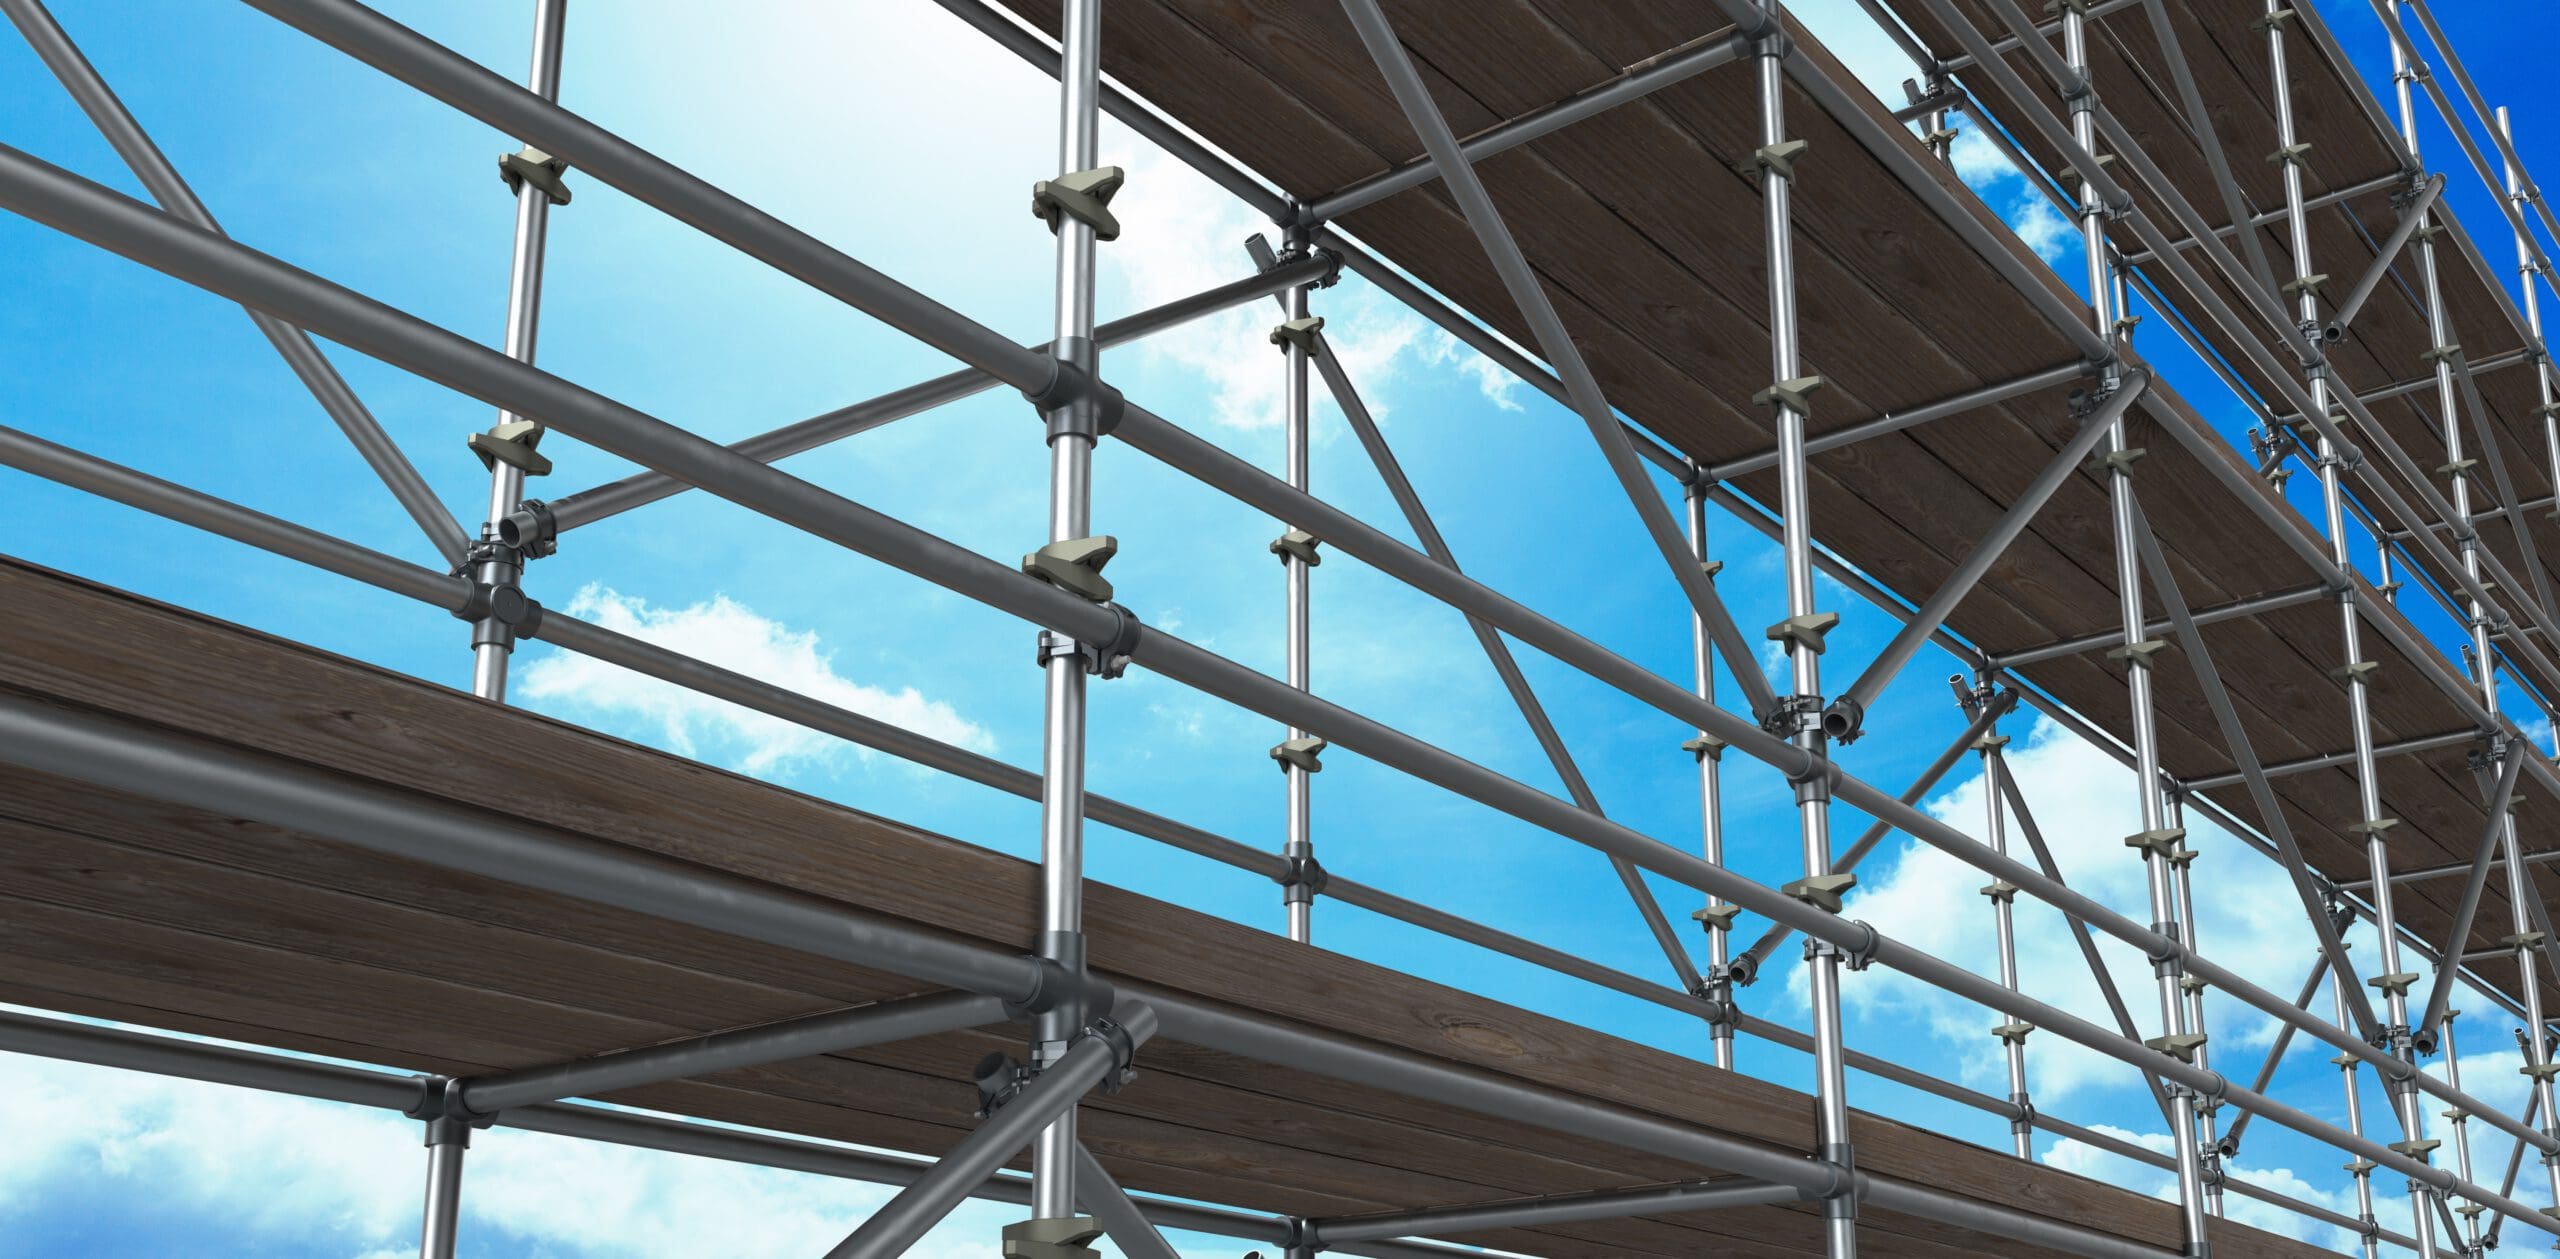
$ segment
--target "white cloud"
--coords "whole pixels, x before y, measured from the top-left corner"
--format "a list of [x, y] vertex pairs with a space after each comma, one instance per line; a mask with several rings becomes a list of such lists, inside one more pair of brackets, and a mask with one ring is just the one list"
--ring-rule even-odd
[[[1245, 240], [1269, 232], [1270, 224], [1180, 162], [1149, 148], [1128, 163], [1130, 195], [1115, 203], [1124, 234], [1107, 259], [1126, 289], [1130, 309], [1143, 309], [1198, 293], [1252, 273]], [[1374, 415], [1384, 421], [1392, 386], [1416, 368], [1453, 368], [1499, 409], [1519, 410], [1519, 383], [1505, 371], [1403, 306], [1352, 277], [1310, 296], [1310, 310], [1325, 318], [1327, 339]], [[1283, 374], [1278, 351], [1267, 340], [1281, 313], [1276, 302], [1261, 301], [1220, 312], [1148, 338], [1134, 352], [1207, 384], [1212, 400], [1211, 418], [1224, 427], [1246, 431], [1276, 429], [1282, 424]], [[1326, 396], [1320, 383], [1315, 392], [1322, 405]]]
[[[2068, 885], [2140, 923], [2152, 921], [2144, 863], [2121, 840], [2138, 827], [2133, 776], [2113, 759], [2057, 726], [2039, 720], [2011, 749], [2006, 759]], [[2206, 952], [2268, 990], [2295, 991], [2313, 958], [2311, 938], [2290, 884], [2277, 865], [2190, 815], [2190, 845], [2199, 851], [2195, 872], [2199, 941]], [[1989, 877], [1937, 849], [1906, 840], [1870, 859], [1844, 911], [1898, 940], [1988, 976], [1998, 975], [1992, 904], [1979, 891]], [[1971, 1083], [2005, 1092], [2000, 1055], [1990, 1052], [1992, 1012], [1879, 966], [1844, 985], [1844, 1001], [1868, 1018], [1906, 1018], [1955, 1050]], [[2016, 899], [2016, 946], [2022, 991], [2108, 1029], [2116, 1025], [2060, 912], [2022, 894]], [[2045, 1031], [2028, 1041], [2029, 1084], [2039, 1103], [2060, 1102], [2081, 1089], [2138, 1089], [2132, 1068]], [[2231, 1064], [2241, 1051], [2267, 1043], [2272, 1023], [2235, 1000], [2209, 992], [2206, 1027], [2223, 1070], [2245, 1072], [2254, 1063]], [[2132, 947], [2101, 937], [2098, 948], [2142, 1036], [2160, 1034], [2156, 987], [2148, 964]], [[1976, 837], [1984, 833], [1985, 782], [1978, 771], [1927, 802], [1928, 813]], [[2034, 858], [2014, 818], [2008, 827], [2011, 854], [2032, 867]]]
[[[0, 1147], [0, 1220], [24, 1221], [74, 1193], [131, 1202], [134, 1215], [177, 1228], [219, 1220], [219, 1237], [196, 1237], [200, 1253], [260, 1253], [285, 1247], [334, 1246], [363, 1257], [414, 1255], [425, 1158], [416, 1122], [371, 1110], [85, 1065], [0, 1056], [0, 1121], [13, 1136]], [[893, 1188], [498, 1128], [477, 1134], [465, 1162], [462, 1233], [515, 1238], [528, 1253], [552, 1256], [807, 1256], [832, 1246], [894, 1192]], [[941, 1259], [990, 1253], [993, 1232], [1020, 1210], [981, 1204], [964, 1208], [909, 1254]]]
[[[928, 698], [913, 686], [890, 687], [854, 680], [838, 670], [836, 653], [821, 648], [816, 632], [793, 630], [722, 595], [680, 608], [662, 609], [602, 586], [588, 585], [567, 604], [568, 613], [626, 635], [936, 739], [983, 752], [994, 751], [994, 737], [943, 701]], [[574, 653], [555, 651], [532, 659], [517, 671], [516, 693], [577, 715], [645, 724], [679, 754], [719, 760], [747, 773], [762, 774], [826, 760], [848, 746], [830, 736]]]

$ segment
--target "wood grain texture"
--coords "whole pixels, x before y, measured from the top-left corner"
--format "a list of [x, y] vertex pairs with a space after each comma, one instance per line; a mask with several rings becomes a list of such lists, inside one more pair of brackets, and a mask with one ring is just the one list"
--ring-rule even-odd
[[[22, 773], [0, 777], [0, 999], [424, 1071], [467, 1073], [534, 1065], [910, 994], [911, 982], [353, 850], [337, 842]], [[22, 565], [0, 563], [0, 691], [65, 703], [425, 798], [459, 799], [652, 858], [672, 857], [1000, 944], [1029, 940], [1032, 868], [1011, 858]], [[1086, 1138], [1130, 1186], [1283, 1213], [1333, 1214], [1657, 1183], [1713, 1172], [1179, 1044], [1150, 1045], [1137, 1084], [1086, 1107]], [[1799, 1093], [1096, 884], [1088, 905], [1098, 966], [1262, 1015], [1787, 1150], [1811, 1143], [1810, 1101]], [[1018, 1036], [995, 1027], [637, 1089], [610, 1099], [652, 1109], [933, 1154], [972, 1126], [968, 1065]], [[1855, 1119], [1863, 1167], [2167, 1245], [2176, 1222], [2168, 1205], [1863, 1113]], [[1465, 1240], [1541, 1255], [1818, 1254], [1818, 1221], [1804, 1209], [1771, 1207], [1488, 1233]], [[1888, 1213], [1866, 1215], [1878, 1253], [1922, 1259], [2042, 1252]], [[2289, 1257], [2307, 1250], [2234, 1226], [2222, 1244], [2239, 1254]], [[477, 762], [471, 747], [522, 749], [505, 767]]]

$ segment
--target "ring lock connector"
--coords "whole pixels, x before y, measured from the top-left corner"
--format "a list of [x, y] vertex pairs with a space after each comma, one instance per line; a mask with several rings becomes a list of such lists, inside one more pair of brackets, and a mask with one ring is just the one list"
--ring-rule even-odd
[[1863, 733], [1864, 708], [1855, 699], [1844, 696], [1833, 701], [1823, 709], [1822, 726], [1825, 734], [1832, 742], [1844, 745], [1854, 743]]
[[499, 422], [486, 431], [467, 435], [466, 445], [492, 473], [500, 463], [515, 467], [527, 476], [547, 476], [553, 471], [552, 462], [538, 452], [538, 445], [546, 430], [537, 421], [514, 418]]
[[[536, 637], [543, 612], [542, 606], [514, 585], [478, 581], [464, 603], [451, 612], [457, 620], [501, 627], [512, 637]], [[489, 560], [477, 547], [465, 559], [466, 569], [475, 568]], [[479, 546], [495, 546], [489, 542]]]
[[1872, 926], [1862, 920], [1844, 920], [1845, 924], [1858, 930], [1859, 938], [1853, 945], [1845, 946], [1808, 935], [1804, 947], [1804, 956], [1808, 961], [1825, 957], [1836, 958], [1850, 972], [1862, 971], [1872, 964], [1881, 938]]
[[421, 1075], [412, 1078], [420, 1091], [416, 1102], [404, 1109], [403, 1114], [427, 1124], [426, 1145], [460, 1144], [468, 1147], [470, 1130], [491, 1127], [498, 1115], [472, 1110], [465, 1102], [468, 1081], [464, 1078], [439, 1075]]
[[500, 176], [514, 194], [520, 195], [527, 184], [537, 189], [552, 206], [563, 206], [570, 203], [572, 195], [565, 182], [568, 163], [528, 144], [517, 152], [501, 155], [497, 160]]

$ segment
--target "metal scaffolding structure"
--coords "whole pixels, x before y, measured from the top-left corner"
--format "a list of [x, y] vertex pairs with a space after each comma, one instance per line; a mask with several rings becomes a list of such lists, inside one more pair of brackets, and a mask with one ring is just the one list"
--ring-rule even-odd
[[[2099, 1259], [2208, 1256], [2245, 1196], [2353, 1234], [2364, 1254], [2481, 1255], [2510, 1220], [2560, 1236], [2560, 1209], [2516, 1197], [2529, 1149], [2560, 1201], [2560, 1104], [2540, 969], [2560, 952], [2533, 870], [2560, 852], [2531, 846], [2528, 795], [2560, 805], [2560, 771], [2507, 713], [2560, 696], [2560, 609], [2479, 378], [2530, 365], [2549, 481], [2560, 486], [2560, 391], [2541, 339], [2560, 223], [2424, 0], [2372, 0], [2389, 33], [2401, 169], [2317, 192], [2291, 57], [2340, 59], [2317, 15], [2282, 1], [2062, 0], [2041, 22], [2015, 0], [1861, 0], [1915, 61], [1909, 102], [1893, 112], [1866, 106], [1777, 0], [1711, 0], [1692, 39], [1621, 76], [1463, 135], [1411, 29], [1426, 6], [1341, 0], [1354, 48], [1409, 129], [1410, 160], [1316, 198], [1278, 192], [1103, 77], [1112, 4], [1058, 0], [1052, 41], [986, 0], [938, 1], [1059, 84], [1057, 172], [1034, 184], [1034, 211], [1056, 238], [1052, 340], [1023, 346], [558, 105], [567, 0], [533, 0], [531, 68], [519, 84], [349, 0], [246, 0], [250, 7], [520, 141], [499, 160], [516, 209], [503, 345], [490, 349], [230, 240], [39, 0], [0, 7], [148, 189], [153, 206], [0, 144], [0, 207], [241, 304], [429, 539], [443, 567], [422, 567], [9, 428], [0, 463], [442, 609], [469, 625], [471, 693], [505, 702], [509, 655], [524, 639], [638, 672], [1033, 801], [1040, 807], [1039, 930], [1028, 952], [1003, 950], [716, 873], [632, 862], [497, 815], [369, 793], [95, 715], [0, 694], [0, 763], [910, 978], [935, 991], [892, 1001], [489, 1075], [413, 1078], [34, 1016], [0, 1013], [0, 1048], [400, 1111], [429, 1148], [421, 1255], [453, 1255], [471, 1133], [491, 1123], [903, 1186], [830, 1254], [899, 1255], [973, 1195], [1028, 1207], [1004, 1254], [1080, 1259], [1104, 1236], [1130, 1256], [1172, 1256], [1161, 1229], [1241, 1237], [1295, 1257], [1329, 1250], [1415, 1259], [1468, 1252], [1430, 1240], [1490, 1230], [1794, 1204], [1819, 1220], [1818, 1253], [1849, 1259], [1865, 1207]], [[1734, 1068], [1746, 1038], [1811, 1054], [1814, 1143], [1784, 1150], [1326, 1037], [1088, 967], [1084, 833], [1088, 821], [1271, 879], [1287, 939], [1310, 942], [1319, 900], [1338, 900], [1700, 1020], [1702, 1058]], [[566, 533], [697, 488], [1039, 627], [1044, 753], [1036, 773], [600, 627], [526, 590]], [[1741, 162], [1761, 204], [1761, 452], [1717, 462], [1623, 415], [1479, 167], [1497, 156], [1702, 76], [1749, 76], [1758, 112]], [[1556, 401], [1586, 426], [1688, 611], [1693, 669], [1663, 677], [1462, 573], [1325, 330], [1318, 294], [1347, 268]], [[588, 179], [659, 211], [966, 364], [960, 371], [722, 447], [534, 363], [549, 215]], [[1285, 1218], [1124, 1191], [1077, 1127], [1097, 1090], [1142, 1087], [1154, 1042], [1182, 1043], [1696, 1168], [1697, 1179], [1521, 1199]], [[2016, 288], [2019, 318], [2051, 326], [2078, 358], [1847, 426], [1813, 431], [1825, 391], [1800, 330], [1810, 124], [1844, 131]], [[1328, 872], [1318, 859], [1315, 775], [1339, 747], [1597, 852], [1663, 954], [1667, 981], [1620, 971]], [[936, 1160], [906, 1160], [572, 1100], [916, 1037], [1009, 1025], [1028, 1061], [985, 1067], [982, 1122]], [[1460, 612], [1565, 788], [1554, 796], [1322, 698], [1309, 623], [1322, 555], [1363, 563]], [[1103, 570], [1118, 541], [1094, 532], [1093, 454], [1120, 442], [1283, 522], [1284, 678], [1266, 676], [1146, 622]], [[1949, 574], [1915, 598], [1872, 578], [1869, 558], [1818, 541], [1816, 457], [2074, 384], [2051, 447]], [[1050, 459], [1047, 538], [1017, 565], [964, 549], [770, 465], [988, 388], [1017, 390], [1042, 419]], [[2037, 1133], [2072, 1139], [2175, 1174], [2177, 1250], [1862, 1167], [1853, 1072], [1914, 1087], [2001, 1119], [2031, 1162]], [[1135, 667], [1278, 725], [1285, 839], [1257, 848], [1085, 790], [1089, 689]], [[1113, 323], [1094, 318], [1101, 249], [1126, 172], [1101, 150], [1107, 116], [1187, 162], [1269, 218], [1252, 275]], [[1278, 476], [1123, 396], [1103, 351], [1220, 310], [1273, 299], [1286, 463]], [[1699, 834], [1673, 845], [1610, 819], [1514, 656], [1516, 641], [1693, 731]], [[2067, 885], [2007, 758], [2000, 722], [2022, 706], [2085, 738], [2133, 770], [2122, 857], [2144, 867], [2137, 911]], [[2104, 628], [1995, 652], [1949, 628], [2075, 477], [2104, 487]], [[2326, 603], [2336, 633], [2302, 649], [2335, 664], [2344, 726], [2312, 746], [2345, 750], [2271, 760], [2201, 630]], [[2204, 952], [2188, 818], [2210, 819], [2281, 867], [2318, 946], [2295, 999]], [[313, 344], [322, 337], [419, 374], [496, 410], [472, 446], [490, 497], [475, 537], [430, 490]], [[2145, 433], [2181, 442], [2232, 512], [2299, 565], [2288, 584], [2200, 606], [2145, 509]], [[1995, 1012], [2005, 1095], [1922, 1072], [1847, 1037], [1844, 976], [1883, 967]], [[1988, 878], [1996, 957], [1941, 958], [1844, 914], [1858, 862], [1907, 835]], [[2417, 151], [2430, 107], [2503, 210], [2521, 302], [2492, 284], [2524, 350], [2467, 358], [2453, 333], [2442, 269], [2482, 264]], [[1340, 224], [1393, 197], [1442, 196], [1514, 310], [1463, 312], [1382, 259]], [[2073, 221], [2086, 272], [2076, 290], [2022, 258], [1945, 170], [1968, 119]], [[1924, 647], [1959, 664], [1950, 682], [1967, 725], [1898, 793], [1853, 776], [1835, 757], [1881, 723], [1879, 701]], [[2281, 204], [2254, 205], [2192, 70], [2190, 18], [2262, 56]], [[2041, 1111], [2030, 1032], [2128, 1068], [2159, 1104], [2166, 1155]], [[2382, 779], [2392, 763], [2431, 752], [2467, 751], [2483, 819], [2466, 862], [2410, 868]], [[2244, 461], [2179, 408], [2133, 345], [2137, 301], [2230, 384], [2261, 426]], [[1785, 617], [1764, 630], [1786, 657], [1782, 685], [1757, 668], [1755, 646], [1720, 593], [1708, 505], [1778, 544]], [[1409, 546], [1314, 495], [1308, 476], [1313, 390], [1336, 403], [1420, 544]], [[1803, 875], [1775, 888], [1727, 867], [1726, 780], [1756, 763], [1791, 792]], [[2349, 1158], [2354, 1217], [2253, 1182], [2231, 1164], [2258, 1119]], [[2509, 1115], [2464, 1089], [2453, 1000], [2477, 996], [2518, 1019], [2531, 1106]], [[2020, 980], [2019, 898], [2059, 910], [2104, 1000], [2105, 1025]], [[2305, 857], [2305, 817], [2270, 784], [2309, 772], [2350, 774], [2362, 878]], [[2199, 162], [2152, 154], [2101, 94], [2100, 51], [2120, 52], [2178, 106]], [[2395, 302], [2424, 315], [2426, 380], [2352, 380], [2333, 346]], [[2377, 737], [2378, 648], [2432, 663], [2407, 682], [2464, 715], [2462, 729]], [[2179, 777], [2164, 767], [2163, 677], [2182, 668], [2233, 770]], [[1898, 631], [1827, 693], [1825, 580], [1870, 599]], [[528, 497], [549, 431], [621, 456], [645, 471], [557, 497]], [[2121, 736], [2021, 672], [2055, 661], [2104, 659], [2125, 684]], [[2246, 1088], [2212, 1068], [2209, 987], [2278, 1027]], [[2374, 260], [2351, 284], [2323, 270], [2317, 214], [2350, 215], [2357, 198], [2389, 194]], [[1777, 1025], [1746, 1007], [1763, 967], [1802, 935], [1810, 1028]], [[2336, 1049], [2345, 1105], [2269, 1094], [2296, 1037]], [[1987, 801], [1979, 837], [1919, 806], [1972, 753]], [[2414, 882], [2463, 879], [2450, 935], [2425, 936], [2394, 903]], [[2100, 957], [2102, 936], [2152, 965], [2157, 1009], [2138, 1016]], [[2399, 616], [2398, 592], [2425, 589], [2460, 630], [2449, 656]], [[2445, 460], [2430, 472], [2392, 407], [2422, 407]], [[1703, 966], [1648, 880], [1683, 892], [1703, 933]], [[2378, 1172], [2406, 1178], [2405, 1233], [2376, 1219]], [[2396, 1140], [2366, 1135], [2360, 1073], [2381, 1082]], [[2476, 1175], [2474, 1138], [2516, 1144], [2502, 1185]], [[2306, 520], [2282, 494], [2297, 461], [2315, 475], [2317, 511]], [[2486, 896], [2511, 920], [2495, 950], [2470, 947]], [[1846, 847], [1833, 842], [1836, 809], [1874, 820]], [[1496, 312], [1530, 333], [1525, 351], [1486, 330]], [[2158, 59], [2143, 65], [2118, 35], [2136, 29]]]

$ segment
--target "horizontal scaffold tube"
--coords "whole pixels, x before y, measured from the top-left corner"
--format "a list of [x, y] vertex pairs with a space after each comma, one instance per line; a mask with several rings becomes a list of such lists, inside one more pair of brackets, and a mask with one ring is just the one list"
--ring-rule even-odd
[[[91, 493], [452, 611], [465, 606], [473, 595], [470, 583], [1, 426], [0, 465], [14, 467]], [[523, 635], [1023, 798], [1038, 799], [1040, 777], [1035, 773], [526, 601], [532, 620], [518, 628]], [[1711, 1018], [1717, 1008], [1695, 996], [1329, 872], [1325, 895], [1330, 898], [1684, 1013]], [[1113, 799], [1088, 795], [1088, 818], [1277, 881], [1288, 872], [1280, 856]]]
[[[429, 1101], [430, 1078], [315, 1061], [131, 1030], [0, 1011], [0, 1051], [404, 1113]], [[933, 1166], [930, 1161], [739, 1129], [578, 1104], [551, 1103], [513, 1109], [493, 1120], [500, 1127], [879, 1184], [908, 1185]], [[1278, 1245], [1291, 1236], [1290, 1222], [1277, 1216], [1141, 1198], [1138, 1205], [1157, 1225]], [[1370, 1242], [1338, 1246], [1342, 1251], [1385, 1259], [1465, 1259], [1475, 1251], [1428, 1243]], [[1021, 1206], [1031, 1205], [1029, 1178], [1009, 1174], [992, 1177], [974, 1193], [978, 1198]]]
[[[571, 435], [1003, 611], [1083, 641], [1107, 642], [1124, 629], [1121, 615], [491, 350], [223, 239], [190, 228], [140, 204], [0, 145], [0, 204], [237, 301], [251, 304], [492, 404], [533, 416]], [[2028, 1010], [2014, 994], [1634, 831], [1166, 634], [1148, 630], [1129, 654], [1135, 662], [1216, 698], [1320, 734], [1342, 747], [1653, 871], [1997, 1009], [2007, 1009], [2130, 1064], [2224, 1096], [2281, 1124], [2560, 1232], [2560, 1222], [2473, 1186], [2446, 1185], [2451, 1176], [2224, 1082], [2050, 1007]], [[1969, 838], [1740, 717], [1556, 627], [1564, 642], [1622, 665], [1664, 710], [1799, 780], [1828, 780], [1840, 798], [2092, 922], [2154, 957], [2185, 957], [2192, 972], [2280, 1018], [2293, 1010], [2279, 998], [2028, 868], [1979, 851]], [[1490, 596], [1494, 610], [1518, 607], [1399, 544], [1383, 539], [1429, 581], [1465, 597]], [[2421, 1075], [2419, 1085], [2548, 1150], [2559, 1143]], [[1289, 496], [1283, 516], [1314, 525], [1319, 514], [1354, 521], [1250, 468]], [[2321, 1022], [2308, 1032], [2391, 1071], [2398, 1062]], [[1180, 431], [1133, 405], [1122, 422]]]

